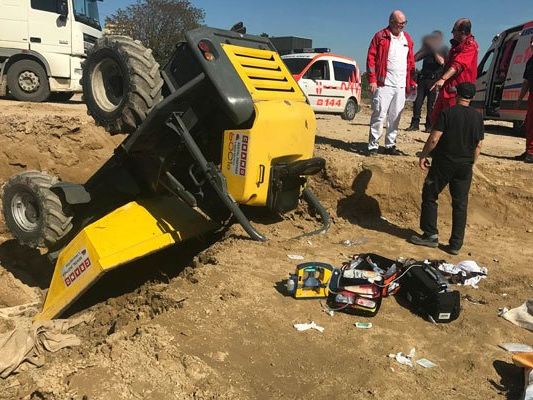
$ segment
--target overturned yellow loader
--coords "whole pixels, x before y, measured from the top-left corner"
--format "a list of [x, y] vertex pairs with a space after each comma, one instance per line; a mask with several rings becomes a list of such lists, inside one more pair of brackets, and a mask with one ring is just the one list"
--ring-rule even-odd
[[327, 229], [330, 217], [306, 185], [308, 177], [321, 171], [325, 165], [324, 159], [313, 157], [316, 123], [314, 114], [302, 92], [268, 39], [239, 33], [203, 27], [186, 34], [186, 42], [178, 44], [174, 56], [160, 72], [149, 52], [142, 45], [127, 38], [108, 36], [98, 41], [84, 64], [84, 94], [90, 114], [112, 134], [121, 129], [131, 133], [115, 151], [114, 155], [83, 185], [62, 182], [38, 172], [29, 172], [10, 179], [4, 190], [4, 214], [8, 227], [22, 243], [32, 246], [46, 246], [57, 258], [53, 279], [42, 311], [37, 319], [55, 318], [107, 271], [125, 264], [134, 269], [131, 261], [235, 221], [255, 240], [266, 240], [265, 236], [256, 230], [238, 205], [265, 207], [279, 214], [295, 209], [300, 199], [307, 201], [321, 215], [322, 227], [313, 233]]

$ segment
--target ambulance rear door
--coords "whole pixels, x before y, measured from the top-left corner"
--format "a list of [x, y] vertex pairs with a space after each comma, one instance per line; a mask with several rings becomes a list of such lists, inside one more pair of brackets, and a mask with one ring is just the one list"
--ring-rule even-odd
[[488, 91], [490, 87], [492, 79], [492, 75], [494, 60], [498, 43], [493, 42], [493, 43], [483, 57], [478, 66], [476, 85], [476, 94], [470, 105], [474, 107], [486, 117], [486, 106]]
[[527, 110], [527, 102], [522, 102], [519, 108], [516, 107], [516, 101], [519, 95], [523, 81], [523, 76], [526, 64], [532, 54], [529, 44], [533, 33], [533, 21], [524, 25], [521, 31], [517, 37], [509, 69], [506, 78], [500, 110], [500, 118], [509, 121], [524, 121]]

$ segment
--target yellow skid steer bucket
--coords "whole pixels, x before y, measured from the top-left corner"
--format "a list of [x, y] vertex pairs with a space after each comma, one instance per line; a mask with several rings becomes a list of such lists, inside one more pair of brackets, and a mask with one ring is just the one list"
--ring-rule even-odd
[[34, 318], [38, 320], [46, 320], [55, 318], [102, 276], [110, 270], [187, 239], [198, 236], [216, 228], [216, 225], [186, 204], [172, 197], [159, 197], [143, 201], [131, 202], [117, 209], [84, 228], [61, 252], [57, 260], [51, 284], [42, 311]]

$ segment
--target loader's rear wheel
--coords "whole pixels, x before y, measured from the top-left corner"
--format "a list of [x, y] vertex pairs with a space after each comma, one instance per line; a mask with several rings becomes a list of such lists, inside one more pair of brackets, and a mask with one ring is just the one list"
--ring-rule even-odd
[[106, 131], [112, 134], [133, 132], [144, 120], [149, 111], [162, 100], [162, 89], [163, 83], [158, 64], [152, 56], [152, 51], [144, 47], [140, 42], [124, 36], [105, 36], [96, 42], [83, 64], [83, 75], [82, 82], [84, 100], [87, 106], [89, 115], [93, 117], [96, 123], [104, 127]]
[[66, 236], [72, 228], [72, 218], [65, 213], [60, 198], [49, 188], [58, 182], [57, 178], [38, 171], [29, 171], [14, 176], [7, 181], [3, 188], [2, 198], [3, 212], [4, 219], [11, 233], [20, 243], [34, 248], [43, 247], [52, 248]]

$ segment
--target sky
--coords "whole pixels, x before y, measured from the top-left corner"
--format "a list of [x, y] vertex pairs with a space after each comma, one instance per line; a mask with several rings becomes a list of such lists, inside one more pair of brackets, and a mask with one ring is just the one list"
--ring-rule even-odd
[[[209, 26], [229, 29], [235, 22], [243, 21], [247, 28], [247, 32], [253, 34], [267, 33], [271, 36], [297, 36], [313, 39], [313, 47], [326, 47], [339, 54], [354, 58], [364, 66], [369, 43], [374, 33], [388, 24], [388, 17], [392, 10], [401, 9], [406, 15], [408, 22], [406, 29], [413, 38], [417, 48], [423, 35], [437, 29], [443, 31], [447, 40], [451, 38], [451, 31], [454, 21], [461, 17], [471, 18], [473, 26], [472, 30], [480, 46], [480, 59], [488, 48], [494, 35], [508, 28], [533, 19], [533, 0], [450, 0], [442, 1], [402, 0], [302, 0], [298, 1], [284, 0], [191, 0], [192, 5], [204, 9], [206, 15], [204, 23]], [[99, 4], [102, 21], [117, 9], [132, 4], [136, 0], [106, 0]]]

